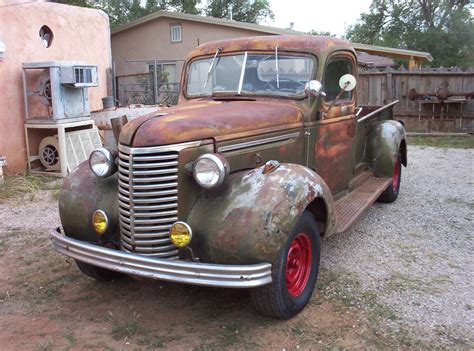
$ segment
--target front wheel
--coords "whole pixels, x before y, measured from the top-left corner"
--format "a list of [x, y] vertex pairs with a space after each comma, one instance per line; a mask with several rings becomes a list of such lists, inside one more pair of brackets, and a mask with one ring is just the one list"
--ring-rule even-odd
[[99, 281], [110, 281], [118, 279], [125, 276], [121, 273], [109, 270], [99, 267], [91, 265], [87, 263], [81, 261], [75, 260], [76, 264], [81, 271], [81, 272], [90, 277]]
[[377, 200], [379, 202], [386, 203], [390, 203], [394, 202], [397, 198], [399, 193], [401, 180], [401, 156], [399, 155], [396, 161], [392, 178], [392, 182], [385, 191], [381, 194]]
[[302, 310], [307, 304], [311, 298], [318, 275], [321, 249], [319, 232], [316, 221], [309, 211], [304, 211], [288, 237], [288, 241], [274, 264], [272, 268], [272, 283], [250, 290], [252, 303], [257, 311], [262, 314], [279, 319], [288, 319], [294, 316]]

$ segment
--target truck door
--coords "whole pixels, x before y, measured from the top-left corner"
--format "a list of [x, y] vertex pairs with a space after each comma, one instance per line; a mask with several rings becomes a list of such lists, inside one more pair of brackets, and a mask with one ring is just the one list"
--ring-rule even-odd
[[353, 150], [355, 142], [356, 126], [355, 112], [356, 96], [355, 90], [343, 92], [337, 100], [336, 96], [340, 93], [339, 81], [340, 77], [348, 73], [355, 75], [356, 61], [352, 53], [339, 53], [329, 57], [326, 64], [322, 85], [327, 97], [321, 98], [321, 102], [318, 119], [316, 123], [316, 138], [314, 154], [314, 163], [317, 173], [323, 177], [334, 195], [347, 189], [353, 174], [355, 159]]

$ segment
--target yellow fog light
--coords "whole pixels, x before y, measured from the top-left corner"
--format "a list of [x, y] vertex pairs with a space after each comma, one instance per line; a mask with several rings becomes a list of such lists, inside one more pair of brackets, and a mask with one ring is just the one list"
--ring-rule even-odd
[[92, 223], [93, 227], [97, 234], [102, 235], [107, 230], [108, 226], [108, 220], [106, 215], [104, 211], [100, 210], [96, 210], [93, 214], [92, 219]]
[[186, 246], [191, 242], [192, 236], [192, 231], [190, 227], [187, 223], [180, 221], [178, 221], [173, 224], [170, 229], [170, 238], [172, 243], [179, 248], [182, 248]]

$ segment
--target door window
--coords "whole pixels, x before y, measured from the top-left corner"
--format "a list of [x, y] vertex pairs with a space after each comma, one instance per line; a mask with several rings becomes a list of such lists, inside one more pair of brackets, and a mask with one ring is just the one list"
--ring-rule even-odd
[[[352, 61], [345, 59], [335, 59], [329, 63], [326, 69], [324, 81], [324, 91], [326, 94], [325, 102], [332, 102], [336, 97], [339, 93], [341, 89], [339, 85], [339, 81], [341, 77], [345, 74], [352, 74]], [[341, 94], [338, 101], [348, 100], [352, 100], [352, 91], [346, 91]]]

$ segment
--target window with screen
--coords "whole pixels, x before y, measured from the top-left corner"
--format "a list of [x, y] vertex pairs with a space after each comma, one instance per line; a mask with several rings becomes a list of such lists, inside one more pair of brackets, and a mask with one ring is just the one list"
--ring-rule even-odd
[[[341, 77], [345, 74], [352, 74], [352, 61], [345, 59], [336, 59], [329, 63], [326, 69], [324, 80], [324, 91], [326, 95], [325, 101], [333, 101], [340, 91], [339, 81]], [[338, 100], [339, 101], [352, 99], [352, 91], [346, 91], [341, 94]]]
[[182, 42], [182, 29], [181, 25], [172, 25], [170, 28], [171, 42], [174, 43], [178, 42]]

